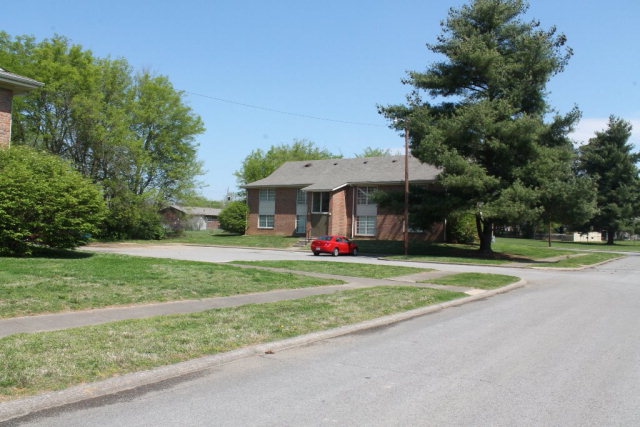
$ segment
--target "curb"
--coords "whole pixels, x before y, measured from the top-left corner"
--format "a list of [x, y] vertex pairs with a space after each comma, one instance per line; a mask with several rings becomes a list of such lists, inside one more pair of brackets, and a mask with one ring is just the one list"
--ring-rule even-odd
[[127, 374], [92, 383], [75, 386], [62, 390], [0, 403], [0, 423], [27, 416], [39, 412], [58, 408], [120, 393], [190, 375], [238, 360], [263, 354], [269, 354], [345, 335], [386, 326], [421, 316], [437, 312], [450, 307], [454, 307], [511, 291], [524, 286], [527, 281], [521, 280], [508, 286], [438, 304], [378, 318], [350, 325], [304, 335], [284, 340], [256, 345], [215, 355], [208, 356], [144, 371]]

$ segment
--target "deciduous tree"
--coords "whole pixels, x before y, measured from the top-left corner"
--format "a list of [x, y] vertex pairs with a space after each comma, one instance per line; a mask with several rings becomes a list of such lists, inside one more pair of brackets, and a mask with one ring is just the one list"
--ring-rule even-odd
[[391, 156], [391, 150], [389, 149], [385, 149], [369, 147], [366, 147], [361, 154], [356, 154], [355, 156], [356, 158], [377, 157], [382, 157]]
[[[96, 58], [92, 52], [60, 35], [37, 43], [33, 37], [20, 36], [13, 39], [7, 34], [0, 32], [0, 58], [4, 66], [15, 72], [45, 83], [43, 87], [26, 96], [15, 98], [13, 145], [26, 145], [46, 150], [72, 162], [76, 169], [102, 186], [110, 207], [129, 212], [132, 219], [140, 217], [151, 218], [147, 211], [153, 211], [168, 201], [172, 201], [192, 192], [196, 184], [195, 177], [202, 174], [202, 164], [198, 161], [195, 137], [204, 131], [202, 120], [184, 103], [183, 94], [174, 89], [167, 77], [154, 75], [145, 71], [134, 73], [125, 59]], [[110, 236], [141, 237], [126, 234], [138, 228], [134, 223], [122, 228], [121, 213], [111, 210], [112, 219], [105, 224], [118, 228], [104, 231]]]
[[328, 150], [319, 148], [313, 142], [306, 140], [295, 140], [291, 145], [285, 145], [273, 146], [266, 152], [260, 149], [253, 150], [244, 160], [241, 169], [235, 172], [239, 184], [244, 185], [267, 177], [283, 164], [288, 161], [317, 160], [335, 158], [340, 158], [341, 156], [332, 154]]

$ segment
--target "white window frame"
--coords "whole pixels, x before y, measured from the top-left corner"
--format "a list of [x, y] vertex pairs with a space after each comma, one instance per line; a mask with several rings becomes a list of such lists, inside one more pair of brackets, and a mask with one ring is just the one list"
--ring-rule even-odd
[[306, 215], [296, 215], [296, 233], [299, 234], [306, 234], [306, 228], [307, 220]]
[[262, 201], [275, 201], [275, 189], [273, 188], [268, 188], [264, 189], [259, 190], [259, 200]]
[[261, 229], [274, 229], [275, 227], [275, 215], [259, 215], [258, 228]]
[[357, 187], [357, 205], [372, 205], [377, 204], [373, 200], [373, 196], [377, 189], [376, 187]]
[[377, 228], [377, 216], [369, 215], [361, 215], [356, 217], [356, 235], [363, 236], [376, 236]]
[[260, 229], [275, 229], [275, 206], [276, 192], [274, 188], [268, 188], [259, 190], [258, 227]]
[[305, 191], [298, 189], [297, 192], [296, 197], [296, 201], [297, 205], [306, 205], [307, 203], [307, 194]]
[[[328, 192], [313, 192], [312, 195], [312, 213], [329, 213], [330, 201], [331, 194]], [[322, 206], [324, 201], [326, 196], [326, 206]], [[320, 210], [318, 208], [318, 204], [322, 205], [319, 206]], [[327, 210], [323, 210], [324, 207]]]

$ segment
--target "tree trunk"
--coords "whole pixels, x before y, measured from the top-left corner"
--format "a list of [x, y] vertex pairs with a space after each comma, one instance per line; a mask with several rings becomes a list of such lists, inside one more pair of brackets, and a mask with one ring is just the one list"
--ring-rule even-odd
[[484, 255], [489, 256], [493, 254], [492, 246], [493, 234], [493, 225], [492, 221], [488, 220], [484, 220], [480, 214], [476, 214], [476, 225], [480, 242], [480, 253]]
[[609, 227], [607, 230], [607, 245], [614, 245], [614, 239], [616, 231], [614, 227]]

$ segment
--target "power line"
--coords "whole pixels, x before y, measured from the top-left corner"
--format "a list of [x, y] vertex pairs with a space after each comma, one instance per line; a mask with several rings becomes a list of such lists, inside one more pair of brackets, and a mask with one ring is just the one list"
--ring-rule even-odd
[[362, 126], [381, 127], [385, 127], [387, 126], [377, 124], [334, 119], [298, 113], [289, 112], [272, 108], [264, 107], [226, 99], [202, 94], [189, 91], [184, 91], [185, 93], [210, 99], [217, 101], [249, 108], [265, 111], [281, 114], [315, 120]]

